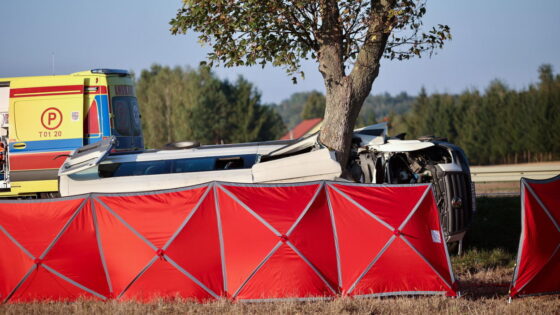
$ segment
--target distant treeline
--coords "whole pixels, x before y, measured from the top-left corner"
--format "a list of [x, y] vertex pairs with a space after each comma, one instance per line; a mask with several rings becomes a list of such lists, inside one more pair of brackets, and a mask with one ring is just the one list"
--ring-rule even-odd
[[143, 70], [136, 82], [136, 88], [142, 116], [142, 121], [146, 145], [150, 148], [159, 148], [168, 143], [185, 140], [195, 140], [205, 144], [234, 143], [275, 139], [279, 138], [286, 130], [281, 118], [272, 106], [268, 106], [261, 103], [261, 96], [252, 83], [240, 77], [234, 83], [227, 80], [221, 80], [206, 67], [194, 69], [176, 67], [172, 68], [158, 65], [154, 65], [148, 70]]
[[484, 92], [476, 90], [468, 90], [458, 95], [444, 94], [427, 95], [423, 89], [414, 103], [411, 111], [392, 120], [394, 132], [404, 132], [413, 137], [425, 135], [433, 135], [445, 137], [465, 150], [472, 164], [489, 164], [535, 162], [560, 159], [560, 75], [554, 75], [551, 65], [544, 65], [539, 68], [539, 82], [519, 91], [510, 89], [502, 82], [497, 80], [490, 83]]
[[[417, 97], [403, 93], [393, 96], [389, 94], [370, 95], [363, 105], [356, 127], [372, 124], [382, 121], [389, 121], [392, 135], [406, 131], [408, 139], [426, 135], [445, 137], [465, 150], [472, 164], [494, 164], [560, 160], [560, 75], [555, 75], [550, 64], [539, 67], [539, 82], [522, 90], [509, 89], [502, 81], [494, 81], [482, 92], [475, 89], [467, 90], [460, 94], [427, 94], [423, 88]], [[263, 104], [259, 93], [253, 84], [241, 77], [234, 82], [220, 79], [206, 67], [195, 69], [154, 65], [150, 69], [142, 71], [136, 83], [138, 97], [143, 118], [143, 126], [147, 147], [156, 148], [170, 142], [185, 140], [195, 140], [208, 144], [259, 141], [277, 139], [303, 119], [323, 117], [326, 98], [318, 91], [295, 93], [279, 104]]]
[[[506, 84], [498, 80], [492, 81], [483, 93], [474, 89], [458, 94], [434, 94], [428, 95], [423, 88], [416, 97], [403, 93], [393, 96], [389, 94], [371, 95], [366, 99], [355, 127], [372, 124], [382, 121], [390, 121], [390, 134], [407, 133], [407, 139], [430, 135], [446, 138], [464, 149], [472, 164], [498, 164], [560, 160], [560, 76], [554, 74], [551, 65], [544, 65], [539, 68], [539, 82], [519, 91], [508, 88]], [[276, 107], [287, 127], [293, 127], [303, 119], [311, 118], [309, 112], [315, 113], [315, 117], [322, 117], [322, 111], [308, 109], [321, 107], [313, 103], [322, 96], [324, 112], [324, 96], [316, 91], [304, 93], [296, 93]]]
[[[388, 93], [368, 96], [365, 101], [360, 112], [357, 123], [357, 127], [373, 124], [388, 117], [406, 113], [411, 107], [416, 97], [408, 95], [405, 91], [393, 96]], [[290, 97], [282, 101], [276, 108], [288, 128], [292, 128], [304, 119], [323, 117], [325, 105], [325, 99], [322, 93], [315, 91], [310, 92], [300, 92], [292, 94]], [[320, 106], [316, 102], [323, 102]]]

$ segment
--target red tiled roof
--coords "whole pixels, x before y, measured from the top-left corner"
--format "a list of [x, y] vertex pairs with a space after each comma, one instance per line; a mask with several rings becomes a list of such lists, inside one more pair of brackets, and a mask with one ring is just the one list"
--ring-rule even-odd
[[295, 139], [299, 138], [303, 136], [312, 129], [322, 122], [322, 118], [312, 118], [314, 119], [310, 119], [304, 120], [297, 125], [292, 129], [285, 134], [280, 140], [286, 140]]

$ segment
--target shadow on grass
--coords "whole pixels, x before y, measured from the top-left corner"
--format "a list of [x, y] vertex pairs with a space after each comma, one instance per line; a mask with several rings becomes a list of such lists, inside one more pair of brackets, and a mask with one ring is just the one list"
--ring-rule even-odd
[[460, 289], [462, 297], [469, 300], [478, 300], [482, 298], [489, 299], [506, 299], [509, 292], [509, 286], [500, 285], [484, 284], [482, 285], [478, 282], [470, 280], [461, 281], [460, 285]]
[[477, 213], [471, 228], [467, 233], [464, 240], [463, 254], [461, 256], [453, 255], [452, 260], [454, 272], [458, 275], [461, 285], [461, 290], [465, 297], [471, 299], [504, 297], [508, 292], [508, 286], [514, 268], [521, 228], [520, 207], [520, 197], [503, 197], [495, 198], [486, 197], [477, 199]]
[[513, 261], [517, 252], [521, 228], [520, 215], [520, 202], [519, 197], [507, 197], [491, 198], [485, 197], [483, 198], [477, 198], [477, 213], [471, 227], [466, 234], [464, 239], [463, 256], [453, 256], [455, 261], [475, 269], [496, 267], [501, 266], [512, 266]]
[[517, 252], [520, 233], [521, 229], [520, 206], [520, 201], [519, 197], [501, 197], [499, 198], [477, 198], [477, 206], [478, 210], [471, 228], [467, 233], [464, 241], [465, 249], [493, 250], [499, 248], [503, 249], [506, 252], [515, 254]]

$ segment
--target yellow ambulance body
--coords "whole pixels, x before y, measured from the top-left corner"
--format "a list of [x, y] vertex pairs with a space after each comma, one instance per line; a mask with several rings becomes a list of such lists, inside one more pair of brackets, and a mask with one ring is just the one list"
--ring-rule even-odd
[[131, 76], [125, 70], [103, 69], [96, 69], [65, 75], [28, 77], [0, 78], [0, 197], [36, 196], [43, 197], [56, 195], [58, 191], [58, 170], [68, 154], [79, 147], [96, 142], [113, 135], [117, 138], [116, 150], [136, 150], [144, 148], [139, 111]]

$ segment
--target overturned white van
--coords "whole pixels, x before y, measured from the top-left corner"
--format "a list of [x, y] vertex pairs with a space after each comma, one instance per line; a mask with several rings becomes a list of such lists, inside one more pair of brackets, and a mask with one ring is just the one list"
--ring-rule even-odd
[[[110, 153], [115, 143], [114, 138], [75, 150], [59, 170], [60, 194], [64, 196], [95, 192], [107, 193], [116, 192], [135, 192], [175, 188], [203, 183], [216, 180], [245, 183], [273, 183], [324, 180], [350, 180], [358, 182], [384, 184], [402, 184], [431, 183], [434, 187], [434, 193], [441, 217], [442, 226], [448, 242], [462, 240], [475, 212], [474, 189], [471, 181], [468, 161], [462, 149], [442, 139], [433, 137], [414, 140], [404, 140], [404, 137], [391, 138], [387, 136], [387, 125], [383, 123], [354, 130], [351, 155], [348, 165], [342, 167], [337, 161], [334, 153], [319, 142], [317, 134], [296, 140], [208, 146], [191, 145], [177, 149], [151, 150], [123, 153]], [[344, 169], [346, 179], [341, 178]]]
[[76, 150], [66, 161], [59, 171], [60, 181], [60, 192], [62, 196], [74, 195], [92, 192], [131, 192], [174, 188], [198, 184], [216, 180], [245, 183], [270, 183], [324, 180], [335, 180], [341, 173], [341, 167], [335, 158], [334, 153], [325, 148], [313, 150], [299, 142], [272, 141], [268, 142], [226, 145], [213, 145], [174, 150], [151, 150], [136, 152], [109, 154], [115, 140], [108, 139], [102, 142]]

